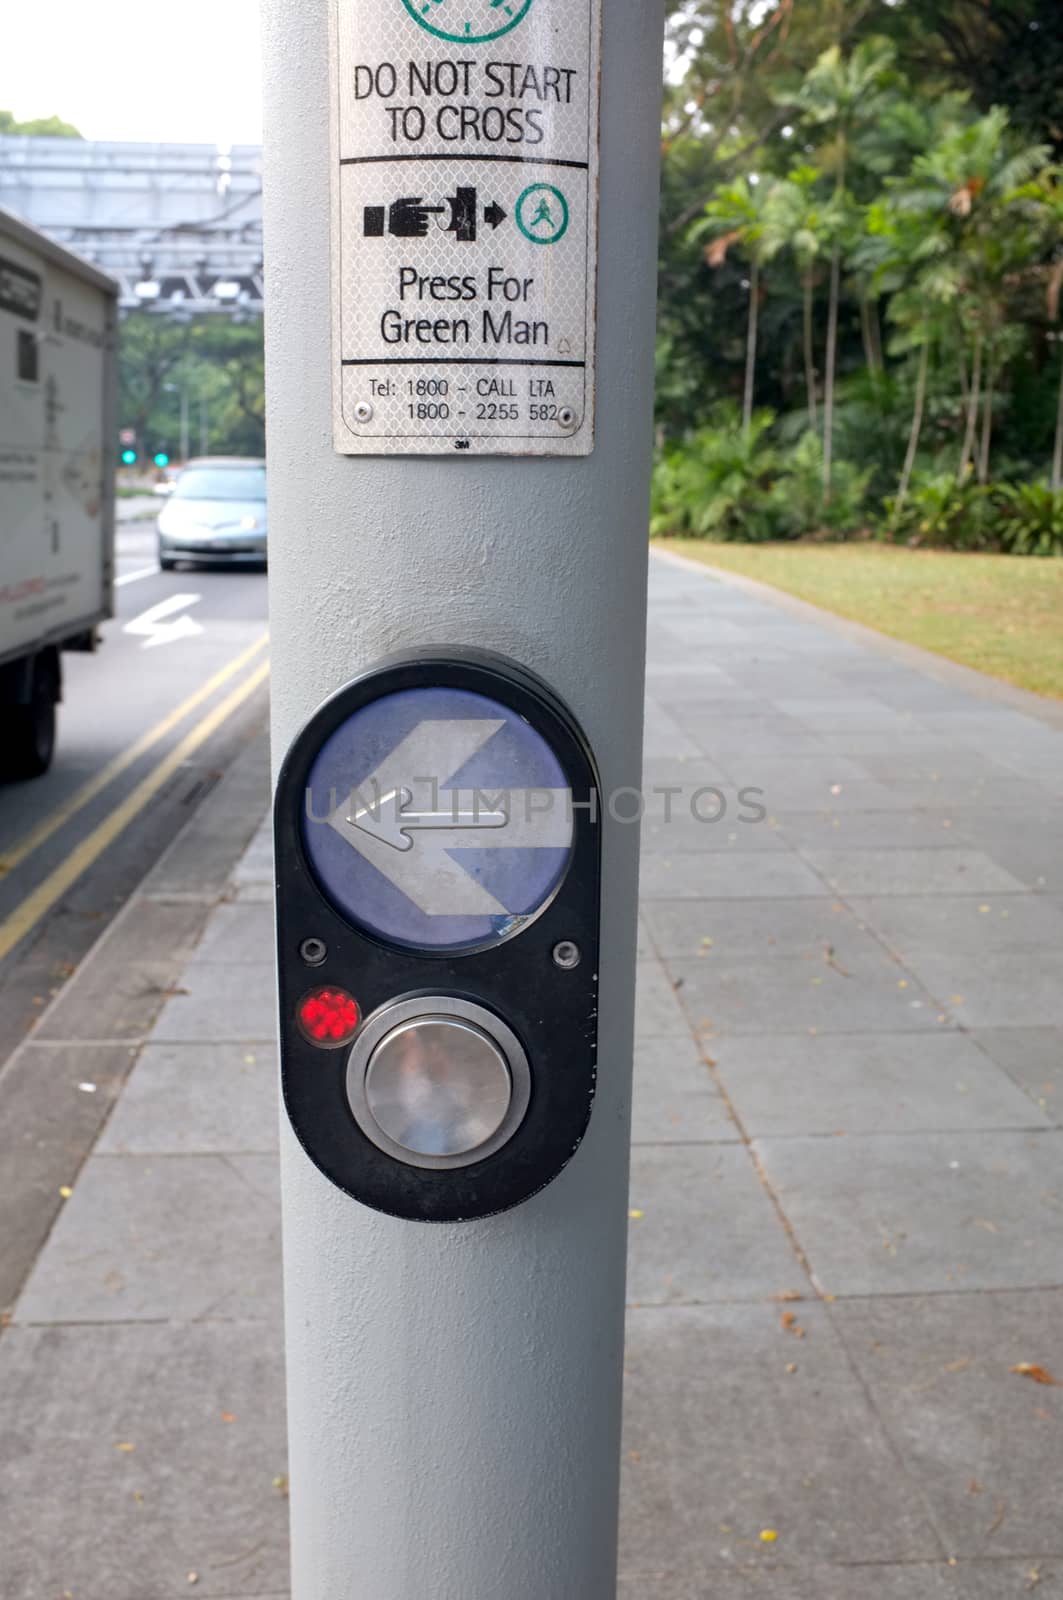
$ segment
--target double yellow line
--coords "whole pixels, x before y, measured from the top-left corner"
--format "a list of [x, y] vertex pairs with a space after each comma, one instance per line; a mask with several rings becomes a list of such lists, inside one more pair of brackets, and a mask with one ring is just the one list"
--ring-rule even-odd
[[[137, 816], [174, 773], [269, 677], [269, 661], [263, 661], [180, 740], [177, 744], [0, 925], [0, 962], [4, 959]], [[37, 825], [12, 851], [0, 856], [0, 876], [12, 871], [107, 787], [110, 783], [162, 740], [266, 648], [269, 635], [264, 634], [119, 755]]]

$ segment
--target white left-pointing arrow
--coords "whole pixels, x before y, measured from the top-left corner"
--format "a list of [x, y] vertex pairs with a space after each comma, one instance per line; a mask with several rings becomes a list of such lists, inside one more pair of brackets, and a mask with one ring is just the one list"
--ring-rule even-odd
[[502, 791], [497, 797], [480, 790], [449, 790], [445, 785], [506, 725], [502, 719], [421, 721], [382, 761], [361, 788], [336, 805], [327, 823], [427, 916], [508, 916], [508, 909], [450, 852], [485, 848], [565, 848], [571, 843], [573, 827], [569, 790]]
[[142, 649], [153, 648], [204, 632], [203, 627], [197, 620], [188, 614], [188, 608], [200, 602], [202, 596], [195, 594], [178, 594], [169, 597], [125, 624], [123, 631], [136, 637], [143, 637]]

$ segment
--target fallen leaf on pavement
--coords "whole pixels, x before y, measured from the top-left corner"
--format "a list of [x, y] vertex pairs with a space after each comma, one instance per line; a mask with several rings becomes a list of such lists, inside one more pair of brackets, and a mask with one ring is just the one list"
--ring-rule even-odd
[[1029, 1379], [1037, 1383], [1048, 1386], [1063, 1386], [1053, 1375], [1040, 1365], [1028, 1363], [1020, 1363], [1011, 1367], [1011, 1372]]
[[134, 1442], [116, 1442], [115, 1447], [119, 1452], [126, 1453], [132, 1453], [137, 1448]]

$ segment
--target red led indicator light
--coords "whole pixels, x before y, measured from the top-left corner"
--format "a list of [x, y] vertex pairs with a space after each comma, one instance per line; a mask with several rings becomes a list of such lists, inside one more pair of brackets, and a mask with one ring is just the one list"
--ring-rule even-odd
[[297, 1011], [298, 1022], [303, 1033], [312, 1043], [325, 1047], [336, 1047], [350, 1042], [358, 1028], [361, 1019], [358, 1005], [352, 996], [344, 990], [332, 987], [321, 987], [308, 993], [299, 1004]]

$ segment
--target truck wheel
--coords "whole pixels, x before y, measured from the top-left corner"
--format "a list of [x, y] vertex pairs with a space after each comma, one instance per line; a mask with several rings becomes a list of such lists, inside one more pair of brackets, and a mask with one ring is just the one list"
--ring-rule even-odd
[[52, 760], [56, 738], [56, 705], [59, 687], [55, 663], [45, 654], [34, 662], [30, 701], [26, 704], [7, 708], [6, 716], [9, 732], [3, 743], [0, 758], [4, 777], [14, 779], [26, 779], [39, 776], [48, 770]]

